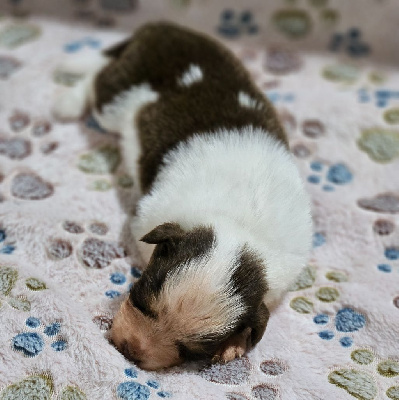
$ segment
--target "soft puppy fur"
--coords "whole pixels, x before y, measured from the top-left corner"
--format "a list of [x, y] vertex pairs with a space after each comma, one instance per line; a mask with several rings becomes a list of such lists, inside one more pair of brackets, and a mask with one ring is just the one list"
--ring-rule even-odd
[[216, 360], [228, 361], [241, 356], [262, 338], [269, 316], [268, 308], [285, 292], [307, 261], [311, 240], [311, 222], [309, 200], [296, 167], [289, 153], [285, 134], [270, 103], [255, 86], [239, 60], [220, 44], [205, 36], [168, 23], [147, 24], [125, 41], [98, 55], [65, 66], [69, 71], [85, 73], [84, 79], [57, 99], [54, 109], [56, 115], [62, 119], [79, 118], [89, 107], [103, 128], [121, 133], [126, 165], [140, 186], [142, 196], [131, 225], [146, 265], [142, 276], [131, 290], [114, 319], [111, 334], [113, 343], [127, 357], [146, 370], [173, 366], [190, 359], [212, 358]]

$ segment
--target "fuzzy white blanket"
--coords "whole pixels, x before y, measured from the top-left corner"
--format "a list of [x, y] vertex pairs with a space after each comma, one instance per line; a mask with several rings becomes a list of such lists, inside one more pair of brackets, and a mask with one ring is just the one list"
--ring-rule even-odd
[[[2, 6], [7, 15], [0, 20], [0, 399], [108, 399], [141, 400], [162, 398], [183, 399], [268, 399], [302, 400], [399, 399], [399, 72], [390, 67], [397, 57], [395, 0], [305, 1], [235, 2], [231, 10], [226, 0], [211, 4], [205, 1], [141, 2], [119, 0], [98, 2], [11, 2]], [[76, 77], [63, 74], [55, 68], [63, 56], [104, 47], [125, 36], [115, 29], [127, 29], [163, 16], [207, 31], [226, 41], [252, 73], [256, 81], [274, 103], [286, 127], [292, 151], [312, 197], [315, 229], [314, 247], [309, 265], [271, 318], [264, 339], [248, 356], [225, 365], [190, 364], [159, 373], [146, 373], [128, 362], [105, 339], [120, 301], [140, 275], [137, 254], [126, 254], [129, 237], [125, 224], [129, 197], [136, 186], [122, 166], [117, 136], [101, 131], [90, 117], [78, 123], [59, 124], [49, 114], [53, 96], [64, 85], [71, 85]], [[86, 19], [85, 23], [72, 22], [72, 17]]]

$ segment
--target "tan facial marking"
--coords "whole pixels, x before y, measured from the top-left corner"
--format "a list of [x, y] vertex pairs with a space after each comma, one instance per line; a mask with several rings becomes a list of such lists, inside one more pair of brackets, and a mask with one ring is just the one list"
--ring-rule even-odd
[[111, 339], [120, 352], [124, 354], [126, 358], [136, 362], [139, 367], [149, 370], [153, 370], [176, 365], [182, 362], [179, 356], [178, 350], [171, 332], [167, 330], [157, 321], [149, 317], [142, 314], [137, 308], [133, 307], [128, 298], [122, 304], [120, 309], [114, 319], [111, 331]]
[[191, 265], [187, 265], [184, 270], [168, 276], [158, 297], [152, 301], [151, 307], [159, 316], [160, 321], [165, 328], [170, 330], [175, 338], [183, 342], [190, 341], [192, 346], [197, 341], [213, 335], [223, 334], [231, 330], [235, 325], [237, 318], [245, 311], [239, 295], [231, 293], [231, 282], [222, 273], [219, 277], [214, 274], [210, 273], [216, 260], [204, 259], [199, 263], [195, 259]]

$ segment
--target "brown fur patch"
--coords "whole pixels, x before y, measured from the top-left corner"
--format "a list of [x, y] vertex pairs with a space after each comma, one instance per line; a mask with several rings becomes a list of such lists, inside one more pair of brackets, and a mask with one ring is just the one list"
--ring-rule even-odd
[[[161, 295], [167, 276], [191, 260], [203, 257], [209, 252], [214, 244], [215, 238], [213, 229], [209, 227], [199, 226], [185, 233], [177, 223], [166, 223], [159, 226], [144, 236], [143, 240], [153, 243], [157, 243], [149, 264], [141, 277], [131, 289], [129, 300], [129, 307], [125, 302], [114, 321], [114, 327], [112, 331], [112, 339], [120, 351], [125, 350], [123, 343], [128, 341], [131, 354], [145, 361], [139, 365], [145, 368], [163, 363], [168, 367], [169, 361], [164, 359], [164, 354], [172, 354], [172, 363], [180, 362], [184, 359], [180, 355], [180, 342], [192, 342], [192, 338], [199, 326], [194, 324], [197, 316], [191, 313], [191, 307], [195, 299], [189, 295], [190, 287], [183, 287], [183, 296], [172, 305], [165, 302], [165, 296]], [[145, 337], [157, 337], [156, 352], [148, 350], [142, 343], [147, 343]], [[202, 358], [212, 354], [217, 345], [215, 343], [210, 351], [204, 353], [203, 347], [197, 349]], [[199, 297], [209, 303], [212, 299], [205, 297], [203, 293]], [[158, 353], [163, 360], [158, 360]], [[132, 326], [127, 326], [130, 322]], [[195, 343], [191, 343], [194, 348]], [[192, 324], [193, 328], [189, 328]]]
[[[140, 170], [141, 187], [144, 193], [149, 190], [161, 166], [164, 155], [182, 141], [186, 140], [194, 134], [213, 132], [219, 129], [233, 129], [250, 125], [261, 128], [287, 145], [286, 135], [271, 104], [253, 82], [249, 74], [238, 59], [225, 47], [209, 37], [169, 23], [156, 23], [143, 26], [131, 39], [113, 47], [105, 53], [116, 58], [98, 76], [95, 83], [96, 95], [96, 108], [101, 110], [104, 105], [111, 103], [115, 96], [135, 85], [147, 83], [159, 94], [159, 100], [144, 107], [136, 119], [142, 151]], [[187, 87], [179, 85], [178, 79], [193, 63], [201, 68], [203, 76], [201, 81]], [[244, 92], [256, 102], [257, 108], [243, 107], [238, 100], [238, 92]]]
[[175, 342], [174, 331], [162, 325], [157, 321], [143, 314], [131, 304], [130, 300], [126, 298], [114, 319], [111, 331], [111, 340], [120, 352], [124, 354], [126, 358], [133, 361], [140, 367], [149, 370], [154, 370], [179, 364], [183, 361], [180, 356]]

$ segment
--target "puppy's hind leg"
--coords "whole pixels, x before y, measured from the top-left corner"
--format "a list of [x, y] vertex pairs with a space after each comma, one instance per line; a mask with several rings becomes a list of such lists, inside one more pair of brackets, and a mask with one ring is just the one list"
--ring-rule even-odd
[[100, 54], [88, 54], [83, 57], [71, 58], [67, 60], [58, 68], [60, 71], [82, 75], [84, 77], [76, 83], [73, 87], [63, 90], [56, 99], [52, 111], [56, 118], [63, 120], [72, 120], [81, 118], [89, 106], [93, 96], [93, 84], [97, 73], [109, 63], [111, 59]]

